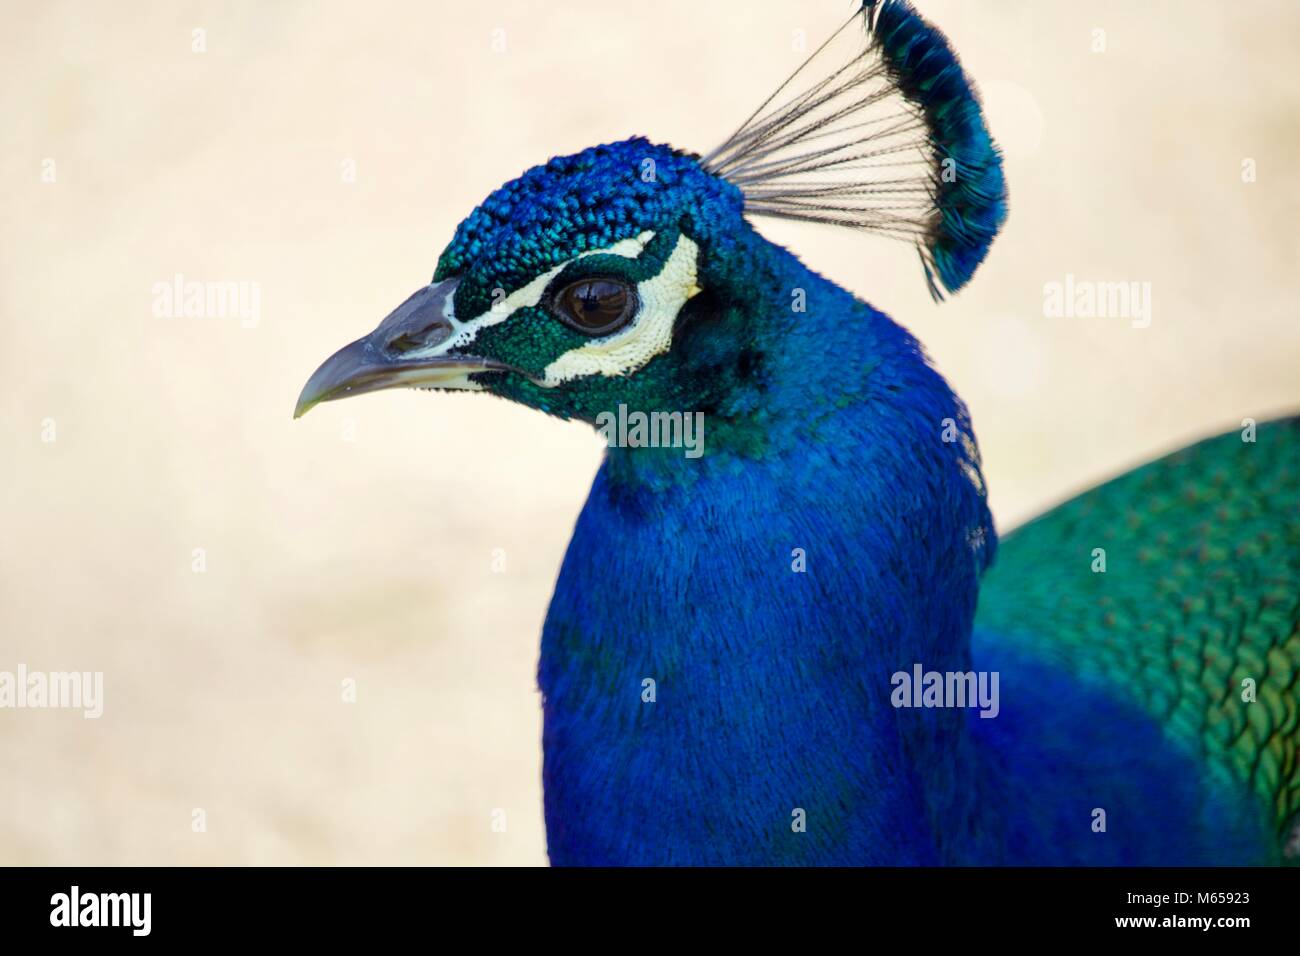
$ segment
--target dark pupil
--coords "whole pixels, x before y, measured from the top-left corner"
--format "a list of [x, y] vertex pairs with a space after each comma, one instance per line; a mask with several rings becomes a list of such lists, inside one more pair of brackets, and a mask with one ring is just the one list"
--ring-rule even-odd
[[568, 310], [576, 323], [589, 328], [600, 328], [617, 321], [623, 314], [627, 301], [627, 293], [625, 287], [602, 279], [577, 283], [569, 289], [566, 295]]

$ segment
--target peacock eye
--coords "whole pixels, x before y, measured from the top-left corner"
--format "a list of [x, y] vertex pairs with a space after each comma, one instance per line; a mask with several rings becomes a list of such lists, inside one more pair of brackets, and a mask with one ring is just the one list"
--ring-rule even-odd
[[579, 331], [592, 335], [603, 335], [622, 327], [630, 320], [636, 309], [636, 295], [634, 289], [621, 280], [608, 278], [588, 278], [575, 281], [563, 288], [555, 297], [556, 311], [565, 322]]

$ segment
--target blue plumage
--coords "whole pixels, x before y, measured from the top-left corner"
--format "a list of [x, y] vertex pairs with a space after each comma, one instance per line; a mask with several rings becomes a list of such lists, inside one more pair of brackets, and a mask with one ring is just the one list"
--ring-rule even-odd
[[[731, 398], [738, 405], [760, 405], [765, 446], [759, 460], [719, 452], [694, 462], [671, 450], [611, 448], [575, 530], [545, 624], [539, 680], [544, 695], [546, 815], [551, 856], [556, 863], [939, 862], [943, 855], [927, 832], [925, 788], [906, 754], [938, 750], [965, 718], [956, 711], [900, 721], [889, 705], [889, 674], [900, 660], [965, 671], [978, 576], [993, 547], [992, 528], [982, 492], [967, 476], [972, 464], [961, 442], [942, 442], [935, 424], [945, 419], [966, 422], [963, 408], [903, 330], [750, 231], [741, 239], [767, 279], [750, 292], [756, 302], [784, 303], [789, 287], [808, 290], [808, 311], [791, 322], [771, 307], [750, 347], [766, 357], [764, 376]], [[950, 813], [970, 797], [951, 780], [933, 813]], [[813, 822], [805, 834], [791, 831], [791, 814], [802, 807]], [[645, 704], [639, 693], [646, 678], [656, 682], [658, 701]], [[796, 549], [804, 549], [808, 570], [795, 573]]]

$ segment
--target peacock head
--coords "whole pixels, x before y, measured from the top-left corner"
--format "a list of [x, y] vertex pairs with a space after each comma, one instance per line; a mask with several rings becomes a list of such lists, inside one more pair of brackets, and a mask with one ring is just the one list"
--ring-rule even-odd
[[463, 221], [441, 255], [431, 283], [407, 299], [371, 333], [337, 352], [312, 376], [300, 399], [297, 415], [319, 402], [391, 387], [486, 390], [565, 418], [590, 419], [615, 405], [658, 407], [689, 401], [701, 386], [702, 356], [680, 347], [682, 326], [695, 308], [718, 301], [703, 290], [723, 290], [726, 274], [719, 240], [746, 232], [742, 193], [728, 182], [704, 171], [695, 157], [637, 138], [550, 160], [495, 191]]
[[637, 137], [549, 161], [496, 190], [461, 223], [439, 260], [432, 281], [409, 297], [369, 334], [337, 351], [310, 378], [299, 397], [295, 418], [321, 402], [394, 387], [486, 390], [561, 417], [591, 421], [621, 405], [640, 410], [713, 408], [753, 371], [754, 340], [762, 335], [762, 297], [771, 293], [765, 249], [776, 249], [754, 231], [747, 217], [772, 216], [856, 226], [916, 245], [933, 292], [957, 289], [971, 277], [1006, 215], [1001, 160], [986, 131], [976, 96], [945, 40], [903, 0], [865, 0], [853, 17], [723, 144], [703, 158]]

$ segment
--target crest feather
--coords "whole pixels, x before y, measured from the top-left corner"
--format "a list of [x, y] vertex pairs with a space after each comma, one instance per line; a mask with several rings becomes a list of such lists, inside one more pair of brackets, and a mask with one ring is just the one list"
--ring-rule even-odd
[[956, 291], [968, 282], [1006, 219], [1007, 203], [1001, 156], [986, 128], [977, 94], [942, 33], [927, 23], [906, 0], [864, 0], [858, 10], [782, 84], [734, 134], [701, 160], [706, 170], [735, 184], [744, 194], [747, 214], [813, 221], [865, 229], [915, 244], [918, 249], [933, 296]]

